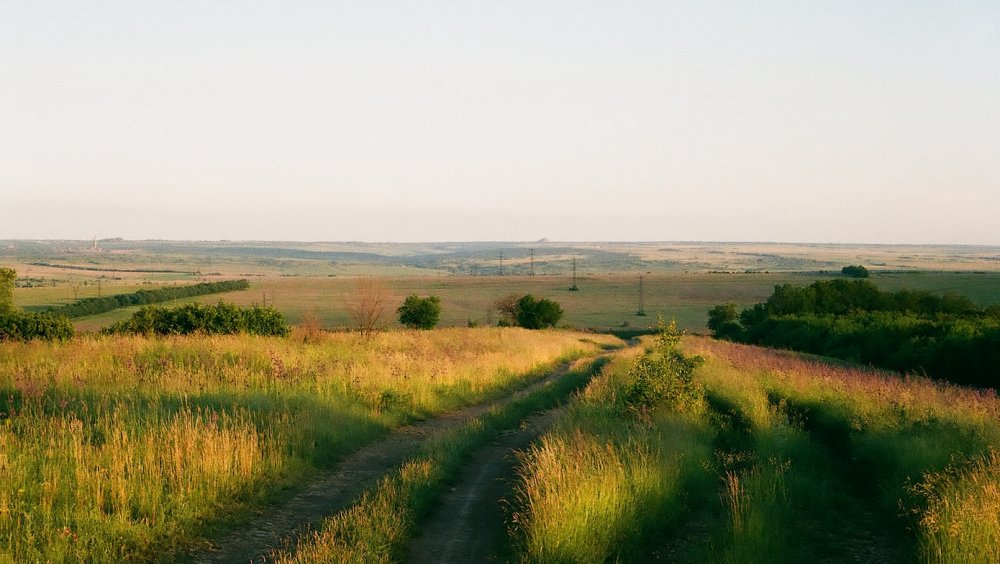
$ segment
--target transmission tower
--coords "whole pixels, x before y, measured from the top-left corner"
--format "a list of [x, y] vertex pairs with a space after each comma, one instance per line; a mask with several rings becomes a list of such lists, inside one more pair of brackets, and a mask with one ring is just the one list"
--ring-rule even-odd
[[639, 305], [638, 309], [636, 313], [637, 316], [646, 316], [646, 313], [644, 309], [644, 297], [643, 276], [641, 273], [639, 276]]
[[499, 256], [499, 274], [501, 277], [504, 276], [503, 259], [503, 255], [502, 251], [500, 251]]
[[534, 263], [534, 251], [533, 249], [529, 249], [530, 263], [530, 276], [534, 276], [535, 274]]
[[572, 284], [569, 290], [572, 291], [579, 291], [577, 284], [577, 270], [576, 259], [574, 256], [572, 264]]

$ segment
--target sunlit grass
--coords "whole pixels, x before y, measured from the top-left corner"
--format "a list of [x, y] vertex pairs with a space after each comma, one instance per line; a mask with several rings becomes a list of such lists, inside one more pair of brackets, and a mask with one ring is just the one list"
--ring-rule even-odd
[[349, 334], [318, 334], [306, 339], [235, 336], [147, 339], [139, 337], [82, 338], [63, 343], [0, 343], [0, 561], [103, 561], [171, 559], [170, 555], [193, 546], [199, 538], [251, 505], [260, 503], [321, 469], [330, 467], [346, 453], [401, 423], [493, 397], [543, 375], [542, 369], [557, 360], [597, 348], [595, 341], [611, 342], [610, 338], [567, 332], [531, 332], [513, 329], [454, 330], [379, 334], [370, 342]]

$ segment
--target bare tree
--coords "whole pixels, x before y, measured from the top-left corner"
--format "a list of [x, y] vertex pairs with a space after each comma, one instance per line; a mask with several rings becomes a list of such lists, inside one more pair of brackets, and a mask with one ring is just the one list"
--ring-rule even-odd
[[370, 277], [357, 280], [356, 291], [353, 296], [348, 297], [347, 308], [356, 327], [365, 338], [369, 338], [374, 332], [380, 329], [385, 312], [390, 299], [389, 293], [383, 284], [376, 279]]
[[497, 310], [500, 316], [500, 323], [504, 325], [512, 326], [516, 325], [518, 306], [518, 301], [521, 297], [516, 294], [510, 294], [494, 300], [493, 309]]

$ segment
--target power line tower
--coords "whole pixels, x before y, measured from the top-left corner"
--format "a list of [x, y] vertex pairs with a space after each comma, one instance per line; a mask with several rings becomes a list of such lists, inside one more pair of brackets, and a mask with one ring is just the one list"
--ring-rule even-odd
[[530, 276], [534, 276], [535, 274], [534, 263], [534, 251], [533, 249], [529, 249], [530, 263]]
[[644, 295], [643, 276], [641, 273], [639, 276], [639, 306], [635, 316], [646, 316], [646, 313], [644, 309]]
[[499, 274], [501, 277], [504, 276], [503, 259], [503, 254], [501, 250], [499, 253]]
[[572, 264], [572, 284], [569, 290], [572, 291], [579, 291], [577, 284], [577, 270], [576, 259], [574, 256]]

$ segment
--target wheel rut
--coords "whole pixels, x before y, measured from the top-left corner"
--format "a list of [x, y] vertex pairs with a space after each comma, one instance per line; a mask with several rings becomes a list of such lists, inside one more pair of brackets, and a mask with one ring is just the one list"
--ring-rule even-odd
[[345, 458], [335, 470], [312, 481], [290, 499], [279, 505], [266, 508], [255, 519], [213, 543], [208, 549], [189, 555], [191, 561], [199, 564], [224, 563], [257, 563], [270, 561], [269, 555], [275, 550], [296, 544], [297, 540], [327, 517], [346, 508], [366, 490], [377, 484], [378, 480], [417, 452], [424, 443], [466, 423], [492, 408], [528, 395], [549, 384], [567, 373], [571, 363], [565, 362], [547, 376], [500, 399], [464, 408], [394, 430], [383, 440], [363, 447]]
[[422, 533], [411, 542], [408, 551], [407, 562], [416, 564], [431, 563], [439, 564], [498, 561], [501, 543], [505, 538], [505, 501], [513, 490], [516, 461], [514, 452], [528, 447], [533, 440], [550, 428], [564, 407], [558, 407], [524, 418], [518, 427], [504, 432], [493, 441], [473, 452], [469, 461], [465, 464], [454, 485], [442, 495], [437, 507], [421, 524]]

